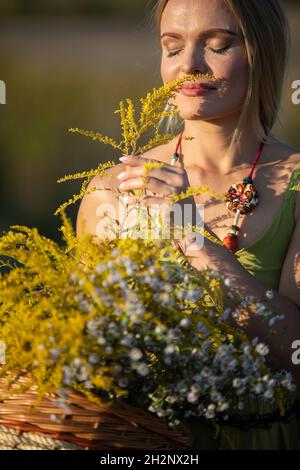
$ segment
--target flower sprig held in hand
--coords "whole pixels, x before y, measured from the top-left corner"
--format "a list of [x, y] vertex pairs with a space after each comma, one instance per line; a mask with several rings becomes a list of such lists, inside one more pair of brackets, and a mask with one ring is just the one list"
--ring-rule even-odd
[[[70, 132], [77, 133], [107, 145], [110, 145], [124, 156], [133, 155], [137, 157], [149, 150], [170, 141], [175, 136], [172, 134], [160, 134], [159, 121], [164, 117], [176, 115], [178, 111], [175, 105], [170, 105], [166, 110], [166, 105], [176, 94], [184, 82], [189, 81], [195, 81], [204, 78], [216, 79], [206, 74], [197, 74], [179, 78], [171, 82], [166, 83], [157, 89], [155, 88], [144, 97], [139, 99], [140, 105], [140, 110], [139, 117], [135, 118], [137, 113], [132, 99], [128, 98], [124, 101], [121, 101], [119, 107], [114, 113], [120, 115], [120, 122], [122, 139], [118, 142], [113, 138], [106, 136], [99, 132], [88, 131], [77, 128], [70, 128]], [[94, 176], [99, 176], [103, 175], [106, 168], [115, 166], [114, 162], [109, 161], [105, 163], [101, 163], [94, 169], [72, 175], [68, 175], [58, 180], [59, 184], [72, 179], [84, 179], [80, 193], [75, 195], [66, 202], [60, 205], [55, 212], [55, 216], [71, 204], [83, 198], [86, 192], [86, 188]], [[147, 143], [141, 143], [142, 139], [150, 133], [154, 131], [154, 135], [149, 139]], [[95, 190], [95, 187], [91, 187], [89, 191]], [[185, 137], [185, 139], [192, 139], [192, 137]], [[144, 194], [143, 190], [138, 194]], [[146, 170], [145, 177], [149, 170]]]

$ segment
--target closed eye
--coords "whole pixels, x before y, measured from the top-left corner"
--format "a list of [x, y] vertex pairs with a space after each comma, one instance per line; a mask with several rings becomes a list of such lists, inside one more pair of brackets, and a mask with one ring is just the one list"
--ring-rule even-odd
[[218, 49], [210, 48], [211, 51], [217, 54], [225, 54], [228, 50], [230, 48], [229, 44], [228, 46], [226, 46], [222, 48]]
[[167, 57], [172, 57], [176, 55], [181, 51], [179, 50], [177, 51], [170, 51], [168, 52]]
[[[230, 45], [218, 49], [210, 48], [209, 49], [213, 52], [217, 54], [224, 54], [229, 51]], [[176, 50], [178, 51], [169, 51], [167, 55], [167, 57], [172, 57], [177, 55], [181, 50]]]

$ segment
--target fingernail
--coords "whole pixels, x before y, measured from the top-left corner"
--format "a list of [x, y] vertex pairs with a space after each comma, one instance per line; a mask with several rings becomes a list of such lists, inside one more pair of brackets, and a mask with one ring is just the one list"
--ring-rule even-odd
[[119, 179], [123, 179], [125, 175], [125, 172], [120, 173], [117, 177]]
[[123, 156], [118, 159], [123, 162], [129, 161], [132, 157], [128, 156], [127, 156]]
[[125, 189], [126, 183], [124, 182], [119, 185], [119, 189]]

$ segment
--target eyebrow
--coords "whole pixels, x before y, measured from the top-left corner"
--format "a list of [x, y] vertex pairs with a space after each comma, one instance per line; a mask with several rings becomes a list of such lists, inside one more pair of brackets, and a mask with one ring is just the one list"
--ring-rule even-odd
[[[234, 31], [221, 28], [214, 28], [216, 29], [211, 29], [204, 31], [201, 33], [200, 33], [199, 37], [208, 36], [215, 35], [213, 34], [219, 33], [228, 34], [235, 37], [239, 36], [238, 33], [234, 32]], [[182, 38], [182, 35], [178, 33], [166, 32], [160, 36], [160, 40], [161, 39], [166, 36], [176, 38]]]

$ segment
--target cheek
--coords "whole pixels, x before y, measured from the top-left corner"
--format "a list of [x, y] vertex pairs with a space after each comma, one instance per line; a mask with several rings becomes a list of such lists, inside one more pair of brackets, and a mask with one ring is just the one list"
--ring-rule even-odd
[[175, 65], [175, 60], [171, 60], [167, 58], [163, 57], [162, 56], [160, 69], [161, 77], [164, 83], [169, 82], [175, 80], [178, 76], [178, 70]]
[[245, 55], [242, 51], [235, 53], [226, 60], [215, 63], [214, 72], [217, 78], [221, 79], [224, 94], [229, 94], [236, 97], [238, 100], [238, 97], [243, 98], [247, 90], [248, 84], [248, 62]]

